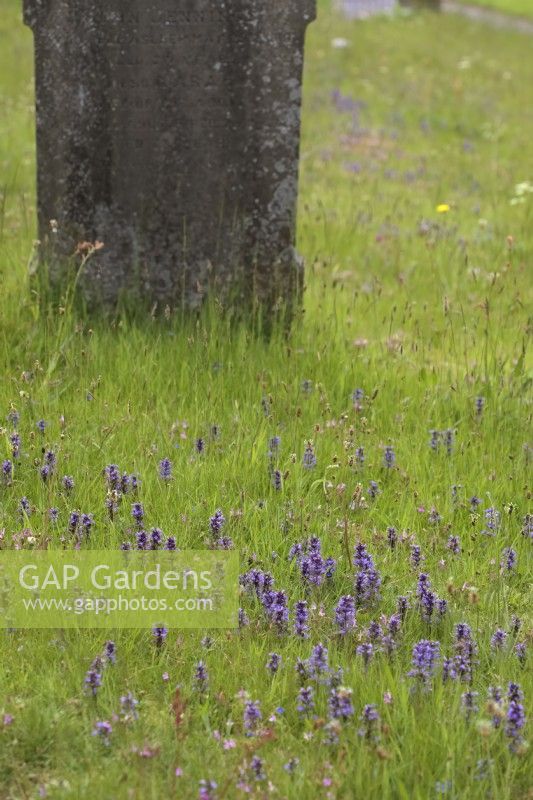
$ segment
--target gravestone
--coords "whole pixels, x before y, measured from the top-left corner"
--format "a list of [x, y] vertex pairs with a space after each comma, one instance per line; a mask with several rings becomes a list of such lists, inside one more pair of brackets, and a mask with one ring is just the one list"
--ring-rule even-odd
[[123, 293], [162, 305], [198, 308], [210, 287], [218, 297], [233, 294], [238, 303], [256, 297], [268, 309], [282, 299], [288, 304], [302, 286], [303, 268], [295, 249], [295, 224], [298, 178], [301, 90], [305, 30], [317, 11], [315, 0], [24, 0], [24, 20], [33, 30], [35, 50], [39, 230], [42, 260], [46, 263], [52, 286], [63, 287], [78, 243], [100, 241], [104, 245], [85, 262], [78, 281], [88, 305], [114, 306]]
[[337, 9], [350, 19], [365, 19], [369, 17], [384, 14], [391, 14], [395, 9], [397, 5], [397, 0], [336, 0], [335, 4]]

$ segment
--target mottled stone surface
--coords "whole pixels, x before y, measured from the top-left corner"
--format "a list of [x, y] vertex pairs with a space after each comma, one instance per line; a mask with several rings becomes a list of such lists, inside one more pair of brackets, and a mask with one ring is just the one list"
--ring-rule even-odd
[[[113, 305], [123, 291], [159, 304], [199, 306], [211, 284], [220, 295], [236, 289], [238, 299], [247, 300], [254, 294], [268, 306], [292, 296], [302, 284], [302, 266], [294, 248], [299, 151], [301, 88], [305, 29], [316, 13], [315, 0], [24, 0], [24, 19], [34, 32], [36, 81], [39, 235], [55, 286], [65, 281], [65, 264], [81, 241], [102, 241], [105, 247], [88, 260], [79, 283], [89, 303]], [[51, 230], [50, 220], [57, 220], [57, 234]]]

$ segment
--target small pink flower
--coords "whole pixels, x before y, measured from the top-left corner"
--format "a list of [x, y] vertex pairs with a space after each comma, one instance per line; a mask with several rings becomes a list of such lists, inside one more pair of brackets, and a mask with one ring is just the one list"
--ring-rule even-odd
[[175, 776], [178, 777], [182, 777], [183, 773], [183, 772], [182, 768], [178, 767], [176, 767], [175, 772]]
[[383, 702], [388, 705], [391, 705], [393, 702], [393, 697], [391, 692], [389, 691], [385, 691], [383, 697]]
[[328, 787], [332, 785], [332, 780], [330, 777], [326, 777], [322, 779], [322, 784], [324, 787]]
[[235, 748], [236, 746], [236, 741], [233, 739], [225, 739], [223, 743], [223, 749], [226, 750], [230, 750]]
[[162, 675], [162, 678], [163, 682], [168, 682], [169, 680], [169, 676], [168, 672], [164, 672]]
[[11, 714], [7, 713], [3, 715], [3, 726], [6, 727], [10, 726], [13, 722], [14, 718]]

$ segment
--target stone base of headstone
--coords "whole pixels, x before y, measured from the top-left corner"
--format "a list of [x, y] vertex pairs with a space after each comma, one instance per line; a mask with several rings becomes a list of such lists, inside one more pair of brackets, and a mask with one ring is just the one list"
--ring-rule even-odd
[[305, 32], [316, 11], [316, 0], [129, 0], [24, 0], [24, 19], [34, 33], [36, 73], [38, 208], [41, 255], [54, 290], [61, 292], [89, 250], [79, 243], [103, 243], [84, 263], [76, 282], [88, 306], [115, 307], [123, 295], [140, 304], [198, 309], [210, 292], [240, 308], [257, 302], [266, 310], [291, 305], [303, 286], [303, 267], [295, 249], [302, 70]]

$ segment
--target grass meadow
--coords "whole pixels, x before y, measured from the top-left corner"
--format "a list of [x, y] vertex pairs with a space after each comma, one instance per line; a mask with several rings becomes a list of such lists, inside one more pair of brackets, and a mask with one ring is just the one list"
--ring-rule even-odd
[[530, 0], [468, 0], [468, 4], [478, 5], [507, 13], [519, 15], [525, 17], [531, 17], [533, 14], [533, 5]]
[[[71, 512], [93, 515], [81, 538], [81, 547], [117, 549], [139, 539], [131, 504], [142, 503], [146, 531], [159, 528], [183, 549], [233, 545], [241, 554], [243, 626], [231, 631], [170, 631], [160, 646], [151, 631], [3, 631], [0, 635], [0, 796], [2, 800], [59, 799], [261, 798], [419, 800], [531, 800], [532, 596], [532, 374], [533, 122], [533, 63], [529, 37], [476, 25], [454, 16], [421, 15], [347, 23], [323, 7], [308, 36], [298, 244], [307, 264], [305, 306], [288, 339], [280, 333], [267, 342], [230, 323], [215, 303], [198, 320], [161, 312], [141, 321], [121, 316], [109, 321], [82, 319], [68, 304], [45, 308], [27, 281], [35, 234], [32, 44], [15, 0], [0, 0], [0, 440], [4, 464], [0, 484], [0, 548], [74, 548]], [[113, 495], [117, 510], [110, 519], [107, 464], [140, 478], [137, 491]], [[161, 479], [159, 464], [171, 460], [172, 480]], [[277, 610], [273, 613], [267, 574], [273, 577]]]

